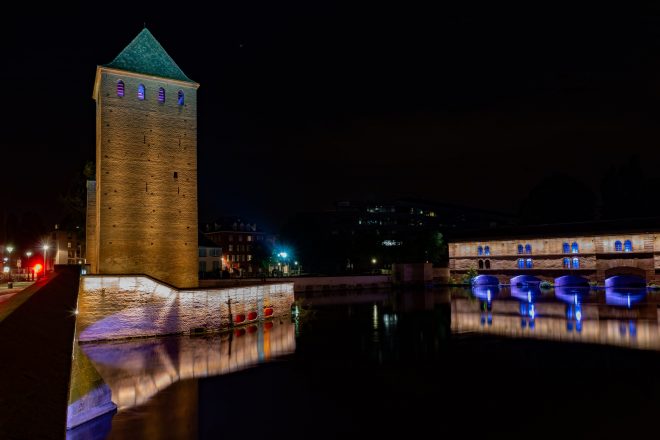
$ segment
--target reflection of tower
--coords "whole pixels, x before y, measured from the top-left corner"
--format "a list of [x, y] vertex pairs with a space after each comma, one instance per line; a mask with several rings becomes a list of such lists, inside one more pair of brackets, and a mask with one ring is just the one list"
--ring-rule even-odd
[[196, 91], [199, 85], [185, 75], [146, 28], [110, 63], [97, 68], [93, 97], [97, 103], [96, 136], [96, 182], [88, 185], [88, 257], [91, 273], [108, 274], [144, 273], [179, 287], [196, 286], [198, 273], [196, 140], [197, 134]]

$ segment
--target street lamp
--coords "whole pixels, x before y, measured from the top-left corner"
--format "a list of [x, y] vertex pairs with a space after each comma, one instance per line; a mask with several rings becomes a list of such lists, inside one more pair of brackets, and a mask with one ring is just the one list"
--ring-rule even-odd
[[28, 277], [29, 279], [33, 279], [31, 275], [34, 275], [30, 273], [31, 269], [30, 268], [30, 259], [32, 255], [32, 253], [31, 251], [27, 251], [26, 254], [27, 257], [26, 266]]
[[14, 249], [13, 246], [9, 245], [11, 246], [7, 246], [6, 249], [9, 255], [8, 260], [9, 271], [8, 272], [8, 281], [12, 282], [11, 273], [11, 253]]
[[44, 255], [44, 276], [46, 275], [47, 271], [47, 250], [49, 249], [49, 245], [45, 244], [43, 245]]

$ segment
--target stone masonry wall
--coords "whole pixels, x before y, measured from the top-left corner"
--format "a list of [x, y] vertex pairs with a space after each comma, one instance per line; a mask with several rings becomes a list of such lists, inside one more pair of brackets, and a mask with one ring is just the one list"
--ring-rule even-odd
[[[197, 84], [159, 78], [99, 67], [96, 86], [97, 116], [97, 195], [96, 200], [98, 249], [90, 261], [97, 261], [99, 274], [132, 274], [143, 273], [179, 287], [197, 287], [198, 255], [197, 240], [197, 167], [196, 148], [197, 138], [196, 92]], [[145, 100], [140, 100], [137, 96], [139, 83], [145, 85]], [[125, 95], [117, 97], [117, 84], [119, 80], [124, 82]], [[158, 102], [159, 87], [165, 88], [165, 102]], [[178, 105], [177, 95], [180, 90], [184, 93], [185, 105]]]

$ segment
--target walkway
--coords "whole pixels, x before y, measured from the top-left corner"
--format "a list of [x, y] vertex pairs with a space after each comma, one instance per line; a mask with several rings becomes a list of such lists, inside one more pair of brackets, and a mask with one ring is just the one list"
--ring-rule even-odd
[[39, 281], [21, 292], [14, 294], [5, 302], [11, 304], [11, 310], [3, 316], [0, 309], [0, 350], [2, 354], [0, 363], [0, 439], [64, 439], [66, 431], [66, 417], [70, 371], [75, 322], [73, 311], [76, 307], [79, 279], [79, 267], [64, 267], [46, 280]]

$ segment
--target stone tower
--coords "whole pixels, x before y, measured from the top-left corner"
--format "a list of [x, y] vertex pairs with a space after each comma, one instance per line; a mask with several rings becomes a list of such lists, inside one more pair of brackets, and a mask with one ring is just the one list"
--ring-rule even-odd
[[145, 274], [179, 287], [193, 287], [198, 285], [197, 204], [197, 168], [196, 155], [197, 137], [196, 92], [199, 85], [187, 77], [149, 31], [145, 28], [111, 63], [97, 68], [93, 97], [96, 102], [96, 182], [88, 183], [87, 229], [88, 259], [92, 274]]

